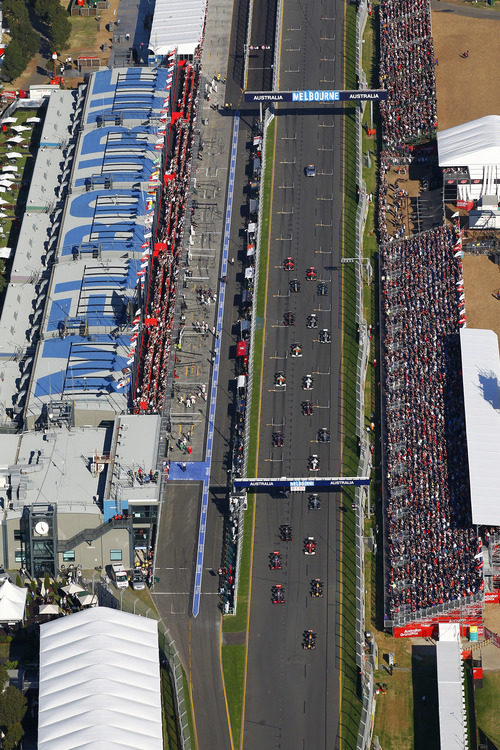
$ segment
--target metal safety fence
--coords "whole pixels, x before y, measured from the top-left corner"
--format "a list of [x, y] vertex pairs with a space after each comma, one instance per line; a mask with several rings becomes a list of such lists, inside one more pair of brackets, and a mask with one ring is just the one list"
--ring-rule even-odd
[[[365, 416], [365, 384], [370, 346], [367, 323], [364, 315], [363, 294], [364, 285], [369, 261], [364, 259], [363, 237], [368, 213], [368, 201], [363, 175], [362, 126], [363, 110], [361, 106], [356, 112], [356, 182], [359, 198], [356, 216], [355, 232], [356, 321], [358, 329], [359, 348], [356, 370], [356, 430], [359, 437], [360, 457], [358, 468], [358, 476], [369, 476], [371, 469], [371, 454], [370, 445], [364, 430]], [[362, 707], [356, 746], [357, 750], [369, 750], [373, 727], [374, 701], [373, 671], [371, 661], [366, 658], [365, 643], [365, 570], [364, 547], [364, 521], [369, 501], [367, 488], [359, 487], [355, 489], [355, 545], [356, 567], [356, 662], [361, 675]], [[368, 16], [368, 4], [366, 0], [359, 0], [356, 18], [356, 74], [361, 88], [366, 87], [366, 77], [362, 65], [363, 35]]]

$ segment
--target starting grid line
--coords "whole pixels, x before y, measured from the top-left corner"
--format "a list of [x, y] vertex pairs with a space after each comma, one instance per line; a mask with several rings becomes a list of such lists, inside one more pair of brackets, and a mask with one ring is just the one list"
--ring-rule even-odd
[[[218, 306], [216, 326], [215, 351], [210, 397], [209, 421], [207, 439], [207, 450], [205, 460], [205, 476], [203, 482], [203, 488], [198, 539], [192, 613], [193, 617], [197, 617], [200, 607], [201, 591], [207, 516], [212, 453], [218, 380], [220, 360], [221, 335], [223, 322], [223, 314], [226, 286], [225, 282], [221, 282], [219, 286]], [[224, 230], [221, 276], [225, 277], [227, 272], [230, 232], [234, 187], [237, 147], [239, 127], [239, 112], [236, 110], [234, 117], [231, 151], [228, 192]]]

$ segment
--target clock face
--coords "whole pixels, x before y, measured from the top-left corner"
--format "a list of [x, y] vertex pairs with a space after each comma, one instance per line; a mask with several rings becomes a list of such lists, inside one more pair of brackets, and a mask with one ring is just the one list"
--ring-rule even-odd
[[48, 534], [49, 530], [49, 524], [45, 521], [39, 521], [35, 526], [35, 532], [40, 535], [44, 535]]

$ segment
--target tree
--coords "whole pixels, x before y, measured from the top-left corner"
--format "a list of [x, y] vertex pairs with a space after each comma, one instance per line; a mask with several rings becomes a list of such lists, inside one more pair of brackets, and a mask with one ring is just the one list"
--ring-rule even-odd
[[2, 746], [3, 750], [15, 750], [18, 746], [24, 735], [24, 730], [21, 723], [17, 722], [8, 726], [5, 738], [4, 738]]
[[0, 726], [4, 727], [8, 727], [13, 724], [21, 723], [27, 710], [27, 703], [26, 699], [18, 689], [13, 686], [8, 686], [4, 692], [0, 694]]

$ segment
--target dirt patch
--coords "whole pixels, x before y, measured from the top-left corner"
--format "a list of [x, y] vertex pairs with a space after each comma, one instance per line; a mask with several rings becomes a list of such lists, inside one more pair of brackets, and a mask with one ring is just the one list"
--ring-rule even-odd
[[466, 255], [463, 259], [465, 297], [467, 320], [467, 326], [471, 328], [492, 329], [500, 337], [500, 301], [494, 298], [493, 293], [500, 289], [500, 267], [495, 264], [485, 255]]
[[[500, 114], [500, 87], [492, 85], [492, 71], [498, 70], [500, 59], [500, 46], [497, 41], [500, 31], [500, 14], [490, 15], [484, 19], [433, 10], [431, 15], [435, 54], [439, 62], [435, 69], [436, 75], [438, 124], [440, 131], [490, 114]], [[460, 55], [469, 49], [469, 55], [466, 59]]]

